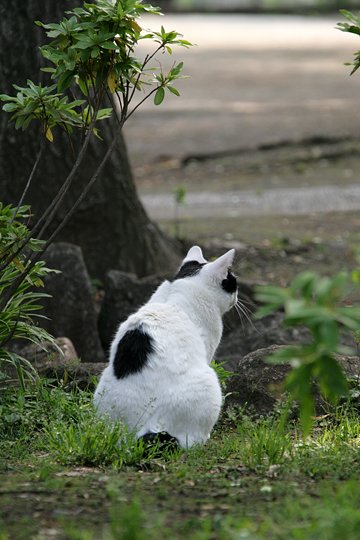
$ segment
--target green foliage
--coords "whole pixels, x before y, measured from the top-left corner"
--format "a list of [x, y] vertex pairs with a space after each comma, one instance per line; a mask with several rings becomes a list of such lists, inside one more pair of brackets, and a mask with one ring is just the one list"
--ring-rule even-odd
[[[347, 10], [343, 9], [339, 12], [350, 22], [341, 22], [337, 24], [337, 28], [342, 31], [345, 32], [360, 35], [360, 16], [355, 15]], [[345, 65], [353, 66], [351, 73], [351, 75], [359, 69], [360, 65], [360, 50], [354, 53], [354, 61]]]
[[233, 377], [233, 373], [227, 370], [223, 367], [225, 363], [226, 362], [222, 362], [218, 363], [218, 362], [214, 360], [210, 362], [210, 366], [213, 368], [216, 373], [219, 380], [221, 386], [225, 389], [227, 381], [232, 375]]
[[13, 448], [17, 444], [19, 452], [37, 451], [44, 448], [44, 431], [51, 424], [75, 422], [79, 422], [86, 412], [92, 408], [92, 394], [88, 392], [81, 392], [76, 389], [70, 392], [65, 391], [64, 387], [40, 379], [24, 388], [15, 388], [7, 387], [1, 390], [0, 411], [0, 453], [7, 454], [6, 444]]
[[110, 465], [120, 468], [124, 465], [140, 462], [144, 452], [144, 445], [136, 440], [134, 436], [129, 434], [125, 426], [118, 423], [112, 424], [105, 420], [99, 419], [90, 406], [77, 420], [52, 423], [47, 427], [45, 442], [47, 449], [51, 450], [53, 454], [60, 463], [68, 465], [88, 465], [103, 466]]
[[339, 332], [340, 328], [357, 331], [360, 325], [360, 308], [342, 304], [351, 286], [351, 279], [347, 273], [341, 272], [332, 278], [320, 276], [314, 272], [303, 272], [297, 276], [288, 288], [282, 288], [274, 286], [259, 287], [257, 291], [257, 300], [264, 304], [255, 315], [259, 318], [279, 309], [284, 309], [284, 325], [289, 326], [305, 325], [309, 329], [311, 336], [311, 341], [308, 345], [288, 346], [275, 353], [269, 358], [269, 362], [280, 363], [290, 363], [293, 368], [286, 380], [285, 387], [300, 404], [300, 413], [304, 431], [308, 432], [311, 426], [311, 418], [314, 408], [313, 388], [312, 383], [316, 378], [322, 393], [328, 400], [335, 402], [342, 396], [347, 394], [347, 381], [333, 353], [350, 353], [350, 351], [339, 344]]
[[51, 128], [57, 125], [70, 132], [74, 126], [78, 127], [82, 125], [82, 115], [74, 109], [85, 103], [84, 100], [76, 100], [69, 103], [68, 98], [60, 93], [55, 93], [56, 85], [49, 86], [35, 85], [31, 80], [27, 80], [27, 87], [20, 87], [14, 84], [14, 88], [18, 91], [16, 97], [12, 97], [7, 95], [0, 95], [0, 100], [8, 102], [3, 107], [4, 112], [12, 113], [11, 120], [15, 120], [15, 128], [24, 130], [29, 126], [32, 121], [37, 120], [41, 123], [43, 132], [48, 140], [52, 141], [53, 139]]
[[239, 437], [239, 451], [241, 458], [241, 462], [248, 467], [253, 469], [264, 468], [268, 469], [271, 465], [277, 465], [283, 463], [289, 457], [289, 453], [291, 449], [291, 440], [290, 433], [285, 431], [285, 414], [278, 419], [270, 417], [264, 418], [254, 421], [248, 417], [244, 416], [238, 426], [237, 430]]
[[176, 188], [173, 191], [175, 205], [174, 208], [174, 219], [175, 237], [180, 239], [180, 227], [181, 223], [180, 214], [180, 210], [181, 206], [185, 205], [186, 199], [187, 190], [186, 186], [181, 186], [181, 185]]
[[[43, 262], [39, 261], [32, 267], [27, 276], [11, 295], [0, 313], [0, 367], [6, 363], [14, 367], [23, 386], [24, 384], [24, 376], [33, 377], [34, 375], [32, 368], [28, 361], [17, 354], [6, 348], [12, 340], [21, 339], [40, 344], [46, 341], [54, 341], [49, 334], [35, 323], [36, 318], [42, 317], [38, 312], [41, 308], [40, 300], [47, 295], [38, 291], [43, 285], [43, 279], [50, 271]], [[22, 252], [18, 253], [18, 249], [28, 235], [29, 231], [26, 224], [30, 217], [29, 212], [29, 207], [25, 206], [16, 209], [11, 206], [5, 206], [0, 202], [0, 299], [4, 297], [16, 279], [26, 271], [29, 263], [26, 254]], [[35, 239], [30, 239], [27, 246], [29, 252], [37, 252], [43, 243]]]
[[180, 186], [175, 189], [174, 190], [174, 195], [175, 201], [177, 205], [181, 205], [185, 204], [186, 194], [187, 194], [187, 190], [185, 186]]
[[[175, 31], [166, 32], [163, 26], [160, 32], [143, 31], [136, 20], [144, 13], [158, 14], [160, 9], [144, 3], [140, 0], [97, 0], [96, 4], [84, 2], [83, 7], [68, 11], [67, 16], [59, 23], [51, 23], [47, 24], [37, 21], [37, 25], [42, 27], [51, 41], [40, 49], [43, 57], [51, 63], [52, 67], [43, 68], [57, 84], [45, 88], [28, 80], [27, 88], [14, 87], [18, 91], [16, 96], [1, 95], [0, 100], [5, 102], [3, 110], [12, 114], [16, 127], [24, 129], [34, 120], [40, 121], [43, 132], [49, 141], [53, 141], [52, 127], [59, 126], [71, 133], [72, 127], [79, 127], [85, 130], [91, 125], [94, 134], [99, 135], [95, 126], [96, 121], [109, 117], [114, 105], [109, 109], [99, 109], [105, 95], [115, 95], [121, 109], [121, 120], [122, 124], [135, 110], [139, 104], [130, 111], [129, 106], [136, 91], [141, 91], [149, 86], [153, 87], [143, 99], [147, 98], [154, 93], [154, 103], [158, 106], [165, 98], [165, 89], [179, 97], [179, 91], [173, 86], [173, 82], [181, 77], [183, 63], [174, 64], [167, 73], [163, 73], [161, 65], [149, 66], [149, 62], [160, 52], [172, 53], [172, 46], [177, 45], [188, 48], [191, 44]], [[141, 59], [134, 56], [139, 40], [151, 39], [155, 46], [154, 52]], [[73, 95], [79, 95], [86, 99], [77, 99], [70, 101], [62, 94], [72, 86]]]

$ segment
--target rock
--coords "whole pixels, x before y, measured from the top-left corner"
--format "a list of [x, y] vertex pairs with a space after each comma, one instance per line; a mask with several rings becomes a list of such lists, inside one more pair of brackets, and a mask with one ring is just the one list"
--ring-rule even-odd
[[[289, 372], [291, 368], [288, 364], [268, 364], [266, 360], [270, 355], [281, 347], [273, 344], [272, 346], [255, 351], [239, 359], [239, 356], [229, 356], [222, 366], [229, 371], [233, 371], [234, 375], [228, 380], [226, 392], [230, 394], [227, 399], [227, 404], [234, 404], [242, 406], [249, 406], [251, 411], [257, 414], [266, 414], [273, 411], [279, 400], [283, 395], [283, 383], [286, 376]], [[359, 376], [360, 372], [360, 358], [356, 356], [346, 356], [336, 355], [336, 358], [340, 364], [345, 374], [349, 378]], [[316, 397], [316, 404], [317, 410], [321, 411], [324, 403], [317, 392]]]
[[104, 287], [105, 287], [105, 294], [99, 317], [99, 333], [101, 341], [105, 349], [109, 349], [108, 348], [119, 324], [123, 321], [127, 319], [129, 315], [137, 310], [141, 305], [145, 304], [156, 289], [166, 278], [163, 276], [152, 276], [140, 279], [135, 275], [115, 270], [111, 270], [106, 276]]
[[[95, 389], [96, 382], [96, 378], [100, 376], [107, 363], [81, 363], [72, 343], [67, 337], [56, 338], [55, 343], [45, 343], [41, 345], [33, 344], [27, 344], [17, 351], [21, 356], [30, 362], [39, 376], [48, 379], [65, 382], [69, 386], [75, 386], [81, 389]], [[0, 368], [12, 379], [17, 379], [16, 370], [9, 364], [4, 363]]]
[[[283, 322], [284, 315], [279, 312], [267, 316], [259, 320], [252, 320], [250, 323], [244, 316], [241, 320], [237, 314], [237, 321], [232, 320], [230, 329], [226, 330], [226, 320], [224, 320], [224, 334], [220, 345], [216, 354], [216, 358], [221, 360], [230, 356], [235, 355], [239, 358], [247, 354], [272, 345], [282, 345], [296, 342], [303, 343], [309, 340], [309, 332], [304, 328], [290, 328], [284, 327]], [[232, 310], [232, 317], [234, 317], [234, 310]]]
[[280, 347], [274, 345], [250, 353], [239, 359], [239, 356], [229, 356], [222, 366], [229, 371], [233, 371], [234, 375], [227, 382], [226, 393], [230, 394], [227, 399], [227, 404], [234, 404], [242, 406], [247, 406], [253, 412], [260, 414], [266, 414], [273, 410], [282, 394], [282, 384], [286, 376], [290, 369], [288, 365], [281, 364], [275, 365], [266, 363], [265, 359]]
[[41, 324], [53, 337], [67, 336], [73, 343], [82, 362], [102, 362], [105, 358], [97, 332], [97, 319], [94, 306], [93, 294], [89, 276], [84, 261], [81, 249], [77, 246], [66, 243], [55, 243], [49, 247], [45, 255], [47, 267], [62, 271], [59, 273], [50, 273], [45, 280], [45, 292], [52, 297], [43, 299], [44, 312], [49, 320], [44, 319]]
[[48, 361], [37, 367], [37, 371], [40, 376], [46, 378], [64, 382], [70, 387], [74, 386], [81, 389], [85, 389], [94, 390], [98, 379], [108, 363], [96, 362], [98, 363], [83, 363], [78, 360], [70, 362], [61, 361], [60, 358], [56, 361]]
[[19, 354], [29, 361], [35, 369], [37, 369], [46, 363], [53, 362], [54, 364], [61, 363], [65, 365], [70, 364], [72, 365], [74, 362], [79, 363], [78, 355], [71, 340], [65, 337], [60, 337], [55, 339], [55, 344], [51, 343], [44, 343], [42, 346], [32, 343], [25, 346], [19, 351]]
[[[242, 357], [254, 351], [274, 345], [299, 344], [309, 343], [310, 337], [309, 331], [304, 327], [287, 327], [283, 325], [284, 315], [282, 312], [277, 312], [257, 320], [253, 320], [249, 322], [246, 318], [236, 320], [232, 319], [228, 329], [226, 326], [228, 319], [224, 319], [224, 334], [220, 345], [216, 353], [216, 359], [220, 361], [234, 355], [238, 358]], [[352, 332], [341, 332], [341, 344], [354, 349], [355, 343]], [[231, 313], [234, 318], [234, 309]]]

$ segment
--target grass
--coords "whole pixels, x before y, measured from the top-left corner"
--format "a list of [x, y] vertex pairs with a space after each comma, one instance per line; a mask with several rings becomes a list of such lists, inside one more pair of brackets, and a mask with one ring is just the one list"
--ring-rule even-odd
[[358, 410], [344, 405], [317, 419], [312, 434], [304, 440], [295, 421], [287, 421], [281, 410], [270, 417], [250, 418], [244, 410], [227, 410], [207, 446], [195, 448], [188, 452], [161, 452], [157, 449], [146, 449], [120, 424], [108, 425], [94, 415], [90, 391], [66, 390], [43, 381], [25, 391], [10, 389], [0, 391], [0, 540], [21, 539], [117, 540], [188, 539], [192, 540], [235, 539], [281, 539], [348, 540], [357, 539], [360, 526], [360, 490], [358, 482], [360, 474], [360, 427]]

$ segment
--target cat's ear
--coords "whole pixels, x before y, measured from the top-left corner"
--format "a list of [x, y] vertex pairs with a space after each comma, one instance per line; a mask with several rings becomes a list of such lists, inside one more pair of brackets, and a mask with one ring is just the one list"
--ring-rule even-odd
[[218, 258], [214, 261], [208, 264], [207, 267], [210, 271], [213, 274], [226, 276], [229, 268], [232, 266], [234, 260], [235, 254], [235, 249], [231, 249], [223, 255]]
[[203, 256], [201, 248], [198, 246], [194, 246], [192, 247], [191, 247], [183, 261], [182, 265], [183, 264], [189, 261], [195, 261], [201, 264], [207, 263], [206, 259]]

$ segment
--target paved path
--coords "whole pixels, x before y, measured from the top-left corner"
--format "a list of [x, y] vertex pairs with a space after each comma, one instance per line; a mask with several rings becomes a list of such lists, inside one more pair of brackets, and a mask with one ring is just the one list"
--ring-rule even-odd
[[181, 156], [196, 152], [207, 152], [250, 146], [286, 139], [296, 139], [323, 134], [335, 136], [360, 133], [359, 101], [360, 97], [360, 74], [349, 78], [349, 68], [344, 66], [344, 62], [349, 61], [360, 44], [359, 36], [342, 33], [334, 28], [341, 16], [316, 18], [309, 17], [233, 15], [171, 15], [143, 19], [142, 26], [146, 28], [164, 25], [166, 29], [176, 29], [198, 45], [190, 50], [180, 49], [177, 57], [185, 61], [185, 72], [191, 78], [180, 82], [181, 98], [169, 95], [159, 108], [149, 102], [130, 119], [125, 129], [131, 161], [135, 167], [155, 160], [162, 155]]
[[[130, 156], [136, 176], [138, 170], [164, 156], [177, 158], [192, 154], [217, 152], [224, 150], [252, 147], [262, 144], [286, 140], [299, 140], [317, 135], [335, 136], [360, 136], [360, 73], [350, 77], [350, 69], [343, 64], [351, 59], [360, 44], [359, 36], [345, 34], [334, 28], [340, 17], [259, 16], [245, 15], [168, 15], [162, 18], [145, 18], [142, 24], [144, 28], [163, 24], [166, 29], [175, 29], [199, 45], [189, 50], [181, 49], [176, 58], [185, 60], [185, 72], [191, 78], [180, 82], [181, 98], [169, 95], [159, 108], [148, 102], [128, 123], [125, 130]], [[360, 209], [360, 188], [356, 185], [357, 177], [353, 176], [353, 185], [341, 189], [331, 186], [269, 190], [266, 175], [263, 177], [263, 190], [241, 190], [222, 193], [192, 192], [206, 188], [206, 180], [188, 194], [184, 214], [200, 217], [272, 214], [297, 215], [323, 211]], [[154, 219], [173, 217], [173, 203], [171, 188], [163, 188], [169, 194], [143, 196], [143, 202]], [[324, 176], [324, 184], [331, 183]]]
[[[228, 191], [222, 194], [205, 192], [197, 193], [189, 193], [186, 198], [186, 202], [181, 211], [182, 216], [191, 216], [192, 218], [241, 217], [259, 215], [276, 215], [291, 216], [336, 211], [347, 211], [360, 209], [360, 185], [352, 185], [345, 187], [336, 187], [330, 186], [306, 188], [297, 188], [265, 190], [260, 192], [255, 190]], [[174, 219], [174, 196], [167, 194], [147, 195], [141, 198], [151, 217], [155, 219]]]

